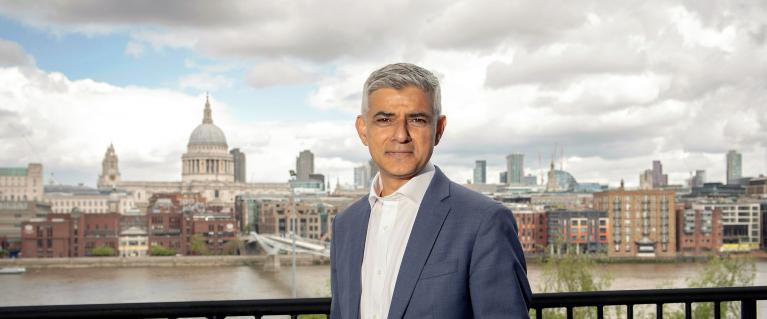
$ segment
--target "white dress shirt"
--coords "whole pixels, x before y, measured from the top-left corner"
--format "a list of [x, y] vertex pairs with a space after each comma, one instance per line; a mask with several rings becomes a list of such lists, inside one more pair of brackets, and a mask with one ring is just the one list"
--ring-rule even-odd
[[384, 197], [380, 196], [383, 187], [380, 178], [380, 173], [373, 178], [369, 200], [371, 207], [371, 213], [367, 230], [361, 274], [360, 319], [383, 319], [387, 318], [392, 297], [401, 263], [419, 207], [426, 191], [435, 173], [434, 165], [427, 163], [423, 170], [393, 193]]

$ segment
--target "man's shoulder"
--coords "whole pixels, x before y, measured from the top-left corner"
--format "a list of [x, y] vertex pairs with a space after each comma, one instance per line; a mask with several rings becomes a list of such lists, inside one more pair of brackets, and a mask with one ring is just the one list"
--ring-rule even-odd
[[352, 203], [352, 204], [336, 215], [335, 220], [337, 222], [342, 222], [346, 219], [357, 214], [361, 214], [368, 210], [370, 205], [369, 199], [367, 194]]
[[485, 195], [470, 189], [451, 181], [450, 184], [450, 202], [455, 205], [468, 206], [479, 208], [486, 207], [484, 208], [493, 207], [504, 207], [501, 203]]

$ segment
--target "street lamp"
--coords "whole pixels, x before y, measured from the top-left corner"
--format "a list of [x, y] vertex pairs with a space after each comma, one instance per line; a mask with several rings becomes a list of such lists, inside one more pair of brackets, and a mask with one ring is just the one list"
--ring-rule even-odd
[[[290, 218], [290, 222], [291, 230], [290, 232], [292, 245], [291, 260], [292, 264], [291, 268], [292, 272], [292, 294], [294, 299], [297, 298], [296, 281], [296, 241], [295, 230], [296, 232], [295, 219], [296, 209], [294, 189], [292, 183], [289, 183], [290, 187], [291, 214]], [[296, 172], [294, 170], [290, 170], [289, 173], [291, 177], [291, 181], [296, 180], [297, 176]]]

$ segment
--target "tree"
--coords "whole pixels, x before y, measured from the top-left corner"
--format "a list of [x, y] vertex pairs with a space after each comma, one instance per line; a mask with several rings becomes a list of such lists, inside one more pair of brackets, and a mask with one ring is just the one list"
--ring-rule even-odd
[[150, 248], [150, 254], [153, 256], [172, 256], [176, 255], [176, 251], [175, 250], [158, 245], [155, 245]]
[[91, 256], [99, 257], [114, 256], [115, 256], [115, 251], [112, 247], [108, 246], [100, 246], [93, 248], [91, 251]]
[[202, 237], [199, 233], [197, 233], [192, 236], [190, 240], [191, 250], [191, 252], [195, 255], [208, 255], [209, 251], [207, 245]]
[[[539, 290], [543, 292], [568, 292], [599, 291], [608, 289], [611, 285], [612, 277], [609, 273], [603, 272], [596, 268], [596, 262], [588, 255], [578, 255], [570, 252], [560, 256], [551, 256], [543, 262], [543, 281]], [[588, 308], [578, 308], [574, 309], [574, 318], [592, 318], [596, 317], [596, 310], [593, 306]], [[544, 318], [565, 318], [564, 313], [556, 309], [544, 309]]]
[[[709, 259], [695, 278], [687, 278], [688, 286], [692, 288], [733, 287], [752, 286], [754, 282], [756, 274], [756, 265], [753, 257], [748, 256], [726, 255], [714, 256]], [[696, 303], [693, 308], [693, 318], [712, 318], [714, 309], [713, 303]], [[728, 318], [728, 313], [735, 317], [740, 317], [740, 309], [739, 304], [732, 302], [723, 302], [721, 305], [721, 318]], [[684, 318], [683, 310], [679, 310], [671, 314], [670, 318]]]

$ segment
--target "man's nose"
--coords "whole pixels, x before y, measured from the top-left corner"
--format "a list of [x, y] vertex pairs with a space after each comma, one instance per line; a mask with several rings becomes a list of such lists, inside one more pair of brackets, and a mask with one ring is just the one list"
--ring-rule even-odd
[[411, 139], [411, 137], [409, 133], [409, 129], [408, 124], [406, 120], [402, 121], [400, 121], [397, 123], [393, 137], [393, 140], [400, 143], [408, 143]]

